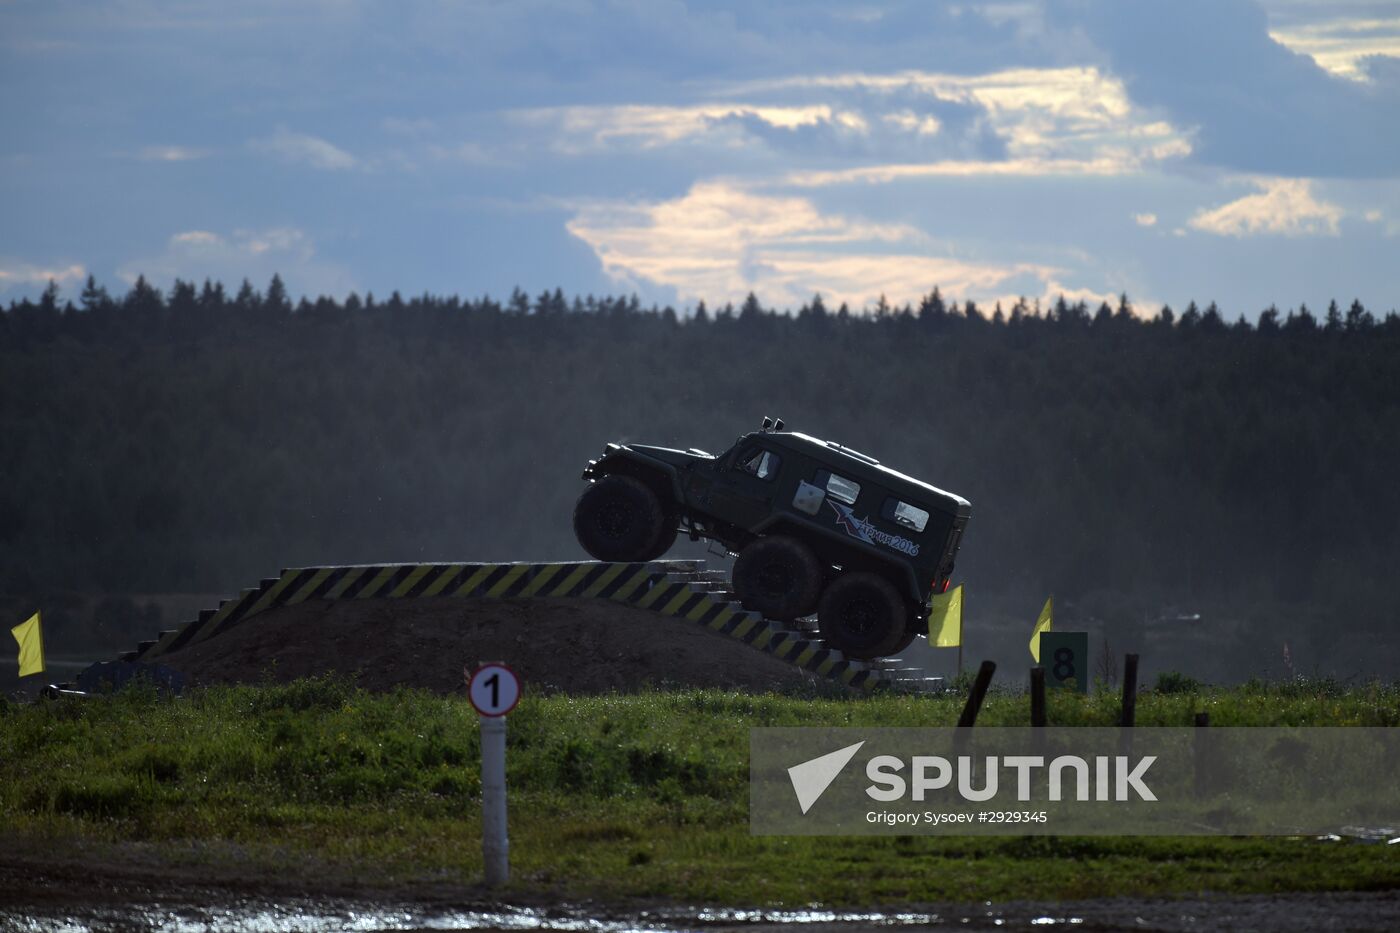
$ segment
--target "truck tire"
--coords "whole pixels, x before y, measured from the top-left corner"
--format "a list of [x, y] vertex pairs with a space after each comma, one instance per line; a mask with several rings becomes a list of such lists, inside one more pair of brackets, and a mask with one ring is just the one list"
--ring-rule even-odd
[[919, 633], [907, 630], [897, 644], [892, 648], [891, 654], [899, 654], [906, 650], [916, 639]]
[[850, 658], [865, 660], [887, 656], [897, 651], [906, 634], [908, 610], [897, 590], [888, 580], [876, 574], [867, 572], [847, 572], [837, 577], [826, 589], [821, 598], [818, 609], [819, 630], [824, 641]]
[[928, 630], [928, 624], [927, 617], [920, 611], [919, 607], [906, 602], [906, 630], [899, 642], [893, 649], [892, 654], [899, 654], [905, 651], [920, 636], [927, 636]]
[[657, 541], [645, 559], [651, 561], [660, 559], [674, 544], [678, 536], [680, 518], [674, 514], [664, 514], [662, 529]]
[[575, 507], [573, 523], [576, 536], [585, 551], [598, 560], [613, 562], [640, 562], [649, 560], [664, 533], [666, 513], [656, 493], [644, 483], [632, 477], [616, 474], [603, 477], [584, 490]]
[[784, 535], [773, 535], [759, 538], [743, 548], [735, 562], [731, 575], [732, 584], [744, 607], [776, 620], [787, 621], [811, 614], [815, 610], [821, 591], [823, 577], [821, 564], [811, 548], [797, 539]]

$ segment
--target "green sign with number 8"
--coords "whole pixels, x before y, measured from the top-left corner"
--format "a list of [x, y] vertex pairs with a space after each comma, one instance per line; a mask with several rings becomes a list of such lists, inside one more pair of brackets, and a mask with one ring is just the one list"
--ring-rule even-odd
[[1058, 632], [1051, 631], [1040, 634], [1040, 659], [1047, 672], [1047, 685], [1071, 688], [1083, 693], [1087, 693], [1088, 679], [1088, 636], [1086, 632]]

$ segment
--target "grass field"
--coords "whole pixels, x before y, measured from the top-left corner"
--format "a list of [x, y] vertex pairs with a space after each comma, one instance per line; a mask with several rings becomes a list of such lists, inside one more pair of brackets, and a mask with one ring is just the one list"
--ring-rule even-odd
[[[961, 708], [962, 698], [757, 696], [713, 691], [658, 692], [597, 697], [527, 696], [508, 721], [513, 881], [508, 894], [618, 900], [639, 897], [751, 905], [849, 905], [1170, 893], [1362, 890], [1400, 887], [1400, 848], [1277, 838], [769, 838], [749, 836], [747, 822], [748, 728], [760, 725], [950, 726]], [[138, 849], [159, 864], [206, 870], [213, 879], [226, 870], [387, 885], [425, 881], [472, 885], [480, 879], [478, 740], [474, 714], [464, 700], [408, 691], [385, 695], [360, 692], [341, 680], [317, 679], [285, 685], [207, 689], [172, 702], [138, 690], [109, 699], [0, 706], [0, 832], [12, 851], [83, 852], [96, 862]], [[1137, 706], [1141, 725], [1188, 725], [1196, 711], [1208, 710], [1214, 725], [1400, 725], [1400, 686], [1343, 689], [1327, 681], [1144, 695]], [[1052, 692], [1049, 713], [1053, 724], [1113, 725], [1118, 697]], [[990, 725], [1026, 725], [1026, 696], [992, 694], [978, 722]]]

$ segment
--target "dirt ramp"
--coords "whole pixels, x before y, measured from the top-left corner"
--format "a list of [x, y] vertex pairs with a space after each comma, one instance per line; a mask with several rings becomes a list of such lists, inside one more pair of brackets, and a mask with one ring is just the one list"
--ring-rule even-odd
[[352, 675], [367, 689], [384, 690], [400, 685], [448, 693], [462, 690], [462, 666], [485, 660], [503, 660], [514, 668], [530, 689], [588, 693], [636, 690], [646, 685], [738, 688], [753, 691], [782, 689], [825, 680], [704, 627], [610, 601], [574, 599], [434, 600], [371, 599], [348, 601], [311, 601], [265, 611], [210, 639], [160, 657], [158, 661], [184, 673], [192, 685], [287, 680], [333, 672]]

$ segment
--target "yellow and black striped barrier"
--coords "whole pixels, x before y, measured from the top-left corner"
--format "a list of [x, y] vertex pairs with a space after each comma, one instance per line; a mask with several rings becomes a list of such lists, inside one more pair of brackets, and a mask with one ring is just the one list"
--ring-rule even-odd
[[853, 687], [869, 689], [881, 682], [880, 666], [849, 659], [819, 641], [746, 610], [704, 578], [702, 561], [660, 561], [649, 563], [493, 563], [403, 564], [293, 568], [199, 615], [197, 619], [123, 656], [124, 660], [148, 661], [217, 636], [263, 611], [313, 600], [453, 598], [588, 598], [607, 599], [698, 623], [789, 663]]

